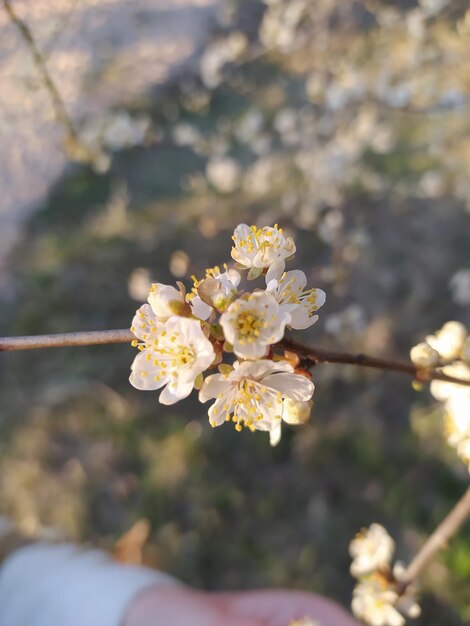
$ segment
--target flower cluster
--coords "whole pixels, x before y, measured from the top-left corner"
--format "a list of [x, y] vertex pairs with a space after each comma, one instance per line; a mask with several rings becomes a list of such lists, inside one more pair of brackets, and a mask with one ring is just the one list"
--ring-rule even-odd
[[[199, 389], [200, 402], [214, 401], [209, 410], [209, 422], [214, 427], [232, 420], [239, 431], [243, 428], [268, 431], [272, 445], [276, 445], [281, 438], [281, 423], [298, 424], [307, 421], [311, 409], [314, 386], [305, 370], [296, 370], [296, 364], [289, 360], [289, 353], [276, 353], [275, 349], [284, 336], [286, 328], [305, 329], [318, 320], [317, 310], [325, 303], [325, 294], [321, 289], [306, 288], [307, 278], [300, 270], [285, 271], [285, 263], [296, 251], [292, 238], [286, 237], [278, 226], [259, 228], [242, 224], [234, 230], [231, 255], [237, 268], [208, 268], [203, 279], [193, 278], [193, 287], [189, 292], [181, 282], [174, 286], [157, 283], [152, 285], [147, 302], [136, 313], [131, 328], [136, 338], [133, 343], [140, 351], [133, 364], [130, 379], [131, 384], [141, 390], [163, 389], [159, 399], [162, 404], [172, 404], [188, 396], [194, 388]], [[247, 280], [264, 277], [264, 287], [248, 291], [240, 291], [241, 270], [248, 270]], [[211, 368], [219, 369], [204, 378], [202, 374]]]
[[69, 138], [66, 143], [65, 148], [68, 155], [72, 160], [89, 163], [97, 173], [103, 174], [110, 170], [112, 159], [112, 154], [121, 150], [143, 145], [148, 142], [152, 133], [152, 120], [147, 114], [132, 116], [126, 111], [114, 111], [88, 121], [80, 129], [79, 138]]
[[[445, 374], [470, 381], [470, 338], [465, 327], [460, 322], [452, 321], [447, 323], [433, 335], [428, 336], [425, 341], [414, 347], [411, 351], [411, 358], [417, 367], [424, 370], [437, 367]], [[445, 422], [444, 429], [447, 441], [451, 446], [455, 448], [459, 457], [470, 467], [470, 387], [459, 385], [437, 380], [433, 380], [430, 387], [431, 393], [436, 399], [444, 404], [445, 416]]]
[[420, 609], [414, 598], [412, 587], [404, 583], [405, 578], [403, 566], [398, 562], [391, 568], [391, 561], [395, 547], [394, 541], [382, 526], [376, 523], [371, 525], [369, 529], [363, 529], [350, 544], [350, 554], [353, 559], [350, 570], [352, 575], [358, 580], [353, 593], [352, 609], [355, 616], [371, 626], [403, 626], [406, 617], [418, 617]]

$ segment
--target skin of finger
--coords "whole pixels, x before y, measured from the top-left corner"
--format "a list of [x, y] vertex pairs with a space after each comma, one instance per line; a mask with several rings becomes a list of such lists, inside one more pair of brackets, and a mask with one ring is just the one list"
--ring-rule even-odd
[[317, 620], [321, 626], [360, 626], [359, 622], [353, 619], [345, 610], [335, 603], [321, 596], [305, 592], [274, 590], [254, 591], [235, 593], [225, 593], [217, 595], [222, 607], [239, 615], [262, 620], [265, 626], [288, 626], [292, 620], [308, 617]]
[[155, 588], [151, 587], [140, 592], [132, 601], [120, 626], [266, 626], [264, 621], [252, 618], [247, 615], [236, 615], [227, 604], [219, 602], [215, 594], [204, 593], [183, 588]]

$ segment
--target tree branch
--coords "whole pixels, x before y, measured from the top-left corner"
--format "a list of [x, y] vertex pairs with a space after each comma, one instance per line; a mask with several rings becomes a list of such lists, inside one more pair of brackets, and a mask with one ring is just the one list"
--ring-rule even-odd
[[343, 352], [332, 351], [305, 346], [285, 337], [279, 345], [291, 352], [298, 354], [308, 367], [317, 363], [332, 363], [354, 365], [371, 368], [392, 371], [407, 374], [420, 381], [440, 380], [466, 386], [470, 386], [470, 380], [465, 380], [449, 376], [441, 372], [434, 370], [424, 372], [410, 363], [400, 362], [387, 359], [382, 359], [362, 354], [354, 354]]
[[60, 334], [29, 336], [23, 336], [7, 338], [0, 338], [0, 351], [11, 351], [59, 347], [78, 346], [99, 345], [121, 343], [130, 343], [135, 337], [131, 331], [127, 329], [119, 330], [95, 331], [76, 332]]
[[[363, 354], [355, 354], [331, 351], [302, 345], [285, 337], [277, 346], [299, 355], [306, 366], [311, 366], [317, 363], [332, 363], [352, 365], [403, 373], [421, 381], [438, 380], [466, 386], [470, 386], [470, 381], [450, 376], [438, 371], [433, 370], [425, 373], [416, 368], [412, 364], [376, 358]], [[0, 352], [57, 347], [96, 345], [123, 343], [129, 343], [135, 338], [131, 331], [126, 329], [114, 330], [80, 332], [46, 335], [11, 337], [0, 337]]]
[[50, 96], [57, 121], [62, 124], [66, 132], [67, 137], [76, 141], [79, 139], [73, 123], [68, 113], [59, 91], [55, 83], [50, 74], [46, 64], [33, 36], [32, 32], [25, 22], [20, 18], [13, 8], [10, 0], [3, 0], [4, 9], [19, 32], [24, 42], [30, 53], [45, 88]]
[[411, 582], [419, 576], [436, 553], [447, 546], [449, 541], [458, 531], [463, 524], [470, 516], [470, 486], [459, 501], [436, 529], [429, 537], [416, 555], [409, 564], [405, 572], [405, 576], [400, 589], [400, 593], [403, 593]]

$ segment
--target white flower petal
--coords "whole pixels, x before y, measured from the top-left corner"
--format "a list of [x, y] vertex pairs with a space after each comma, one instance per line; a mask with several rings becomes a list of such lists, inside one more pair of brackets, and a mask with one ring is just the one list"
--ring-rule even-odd
[[199, 393], [199, 400], [203, 403], [210, 399], [215, 398], [222, 394], [226, 393], [231, 387], [233, 383], [222, 374], [215, 374], [209, 376], [205, 379], [202, 387]]
[[262, 344], [255, 342], [250, 343], [246, 343], [234, 342], [233, 347], [235, 355], [239, 358], [246, 359], [257, 359], [266, 356], [268, 349], [266, 344]]
[[144, 304], [137, 310], [132, 322], [131, 329], [136, 338], [142, 340], [146, 340], [153, 329], [159, 323], [149, 304]]
[[[161, 368], [157, 367], [147, 358], [151, 354], [147, 351], [143, 351], [135, 357], [131, 370], [131, 374], [129, 379], [131, 383], [136, 389], [143, 390], [155, 390], [161, 388], [166, 383], [167, 379], [161, 373]], [[158, 381], [154, 378], [157, 376], [160, 378]]]
[[269, 431], [270, 443], [271, 447], [274, 447], [278, 445], [281, 439], [282, 433], [282, 429], [280, 420], [277, 425], [276, 425]]
[[176, 313], [176, 308], [180, 307], [184, 305], [184, 296], [175, 287], [159, 283], [154, 283], [152, 285], [148, 300], [153, 312], [159, 321], [166, 321], [168, 318]]
[[174, 387], [169, 384], [163, 389], [159, 397], [159, 402], [164, 405], [172, 405], [180, 400], [185, 398], [189, 396], [194, 386], [194, 383], [181, 383]]
[[195, 296], [189, 302], [191, 307], [192, 313], [194, 316], [204, 321], [208, 319], [213, 310], [209, 305], [202, 301], [202, 300], [199, 296]]
[[282, 374], [272, 374], [266, 377], [263, 382], [266, 386], [279, 391], [286, 397], [300, 401], [307, 401], [312, 397], [315, 387], [311, 380], [302, 375], [296, 374], [280, 373]]
[[266, 274], [266, 280], [269, 281], [278, 279], [283, 273], [285, 269], [285, 260], [278, 260], [271, 264]]

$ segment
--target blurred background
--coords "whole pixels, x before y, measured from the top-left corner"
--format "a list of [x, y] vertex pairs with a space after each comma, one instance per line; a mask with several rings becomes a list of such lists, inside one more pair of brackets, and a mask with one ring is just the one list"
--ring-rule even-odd
[[[16, 335], [128, 327], [152, 280], [167, 283], [203, 273], [205, 267], [230, 260], [231, 232], [238, 223], [281, 224], [297, 241], [296, 267], [306, 270], [311, 284], [328, 292], [318, 323], [300, 337], [314, 345], [406, 359], [411, 346], [452, 318], [470, 325], [470, 11], [467, 0], [314, 0], [34, 0], [0, 0], [0, 335]], [[396, 539], [398, 557], [407, 561], [468, 486], [468, 471], [443, 439], [441, 410], [426, 391], [417, 394], [406, 377], [345, 366], [319, 365], [313, 372], [317, 388], [311, 423], [296, 429], [285, 428], [281, 445], [271, 450], [266, 434], [209, 428], [206, 409], [192, 398], [168, 408], [157, 404], [157, 394], [137, 392], [127, 381], [135, 350], [125, 345], [2, 354], [0, 358], [0, 513], [11, 516], [26, 533], [55, 527], [64, 537], [110, 548], [131, 528], [116, 550], [169, 571], [191, 585], [208, 589], [278, 586], [316, 591], [349, 606], [353, 582], [349, 574], [348, 542], [361, 527], [380, 521]], [[470, 624], [470, 529], [468, 525], [423, 576], [423, 616], [414, 623], [430, 626]]]

